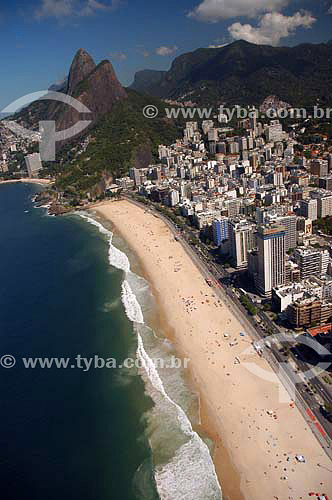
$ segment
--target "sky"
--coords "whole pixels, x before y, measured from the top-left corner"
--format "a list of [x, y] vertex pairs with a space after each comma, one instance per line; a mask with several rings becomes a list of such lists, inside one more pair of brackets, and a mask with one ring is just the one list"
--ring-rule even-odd
[[97, 63], [104, 59], [111, 60], [121, 82], [125, 85], [132, 83], [135, 72], [142, 69], [168, 69], [176, 56], [202, 47], [221, 46], [238, 39], [244, 39], [252, 43], [293, 46], [303, 42], [322, 43], [332, 39], [332, 0], [128, 0], [13, 0], [9, 2], [0, 0], [0, 57], [1, 65], [0, 88], [0, 111], [12, 102], [29, 93], [40, 91], [63, 79], [68, 72], [72, 60], [78, 48], [84, 48], [90, 53]]

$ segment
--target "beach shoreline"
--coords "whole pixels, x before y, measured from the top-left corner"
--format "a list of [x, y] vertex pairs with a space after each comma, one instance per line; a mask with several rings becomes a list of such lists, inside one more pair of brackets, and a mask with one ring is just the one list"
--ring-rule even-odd
[[[190, 374], [201, 401], [201, 421], [200, 431], [214, 441], [214, 463], [225, 499], [238, 500], [305, 498], [311, 490], [329, 494], [332, 490], [331, 482], [327, 471], [332, 468], [331, 464], [297, 409], [278, 402], [278, 388], [252, 375], [241, 365], [234, 366], [234, 357], [242, 353], [249, 340], [238, 337], [244, 327], [222, 301], [217, 301], [198, 269], [161, 219], [127, 201], [114, 202], [103, 202], [92, 207], [100, 216], [110, 221], [138, 258], [145, 275], [151, 286], [162, 314], [163, 330], [181, 356], [190, 358], [192, 364]], [[236, 337], [239, 344], [231, 349], [222, 334], [227, 329], [231, 338]], [[306, 455], [308, 464], [297, 464], [294, 457], [299, 453]], [[257, 356], [256, 363], [265, 369], [270, 369], [265, 361]], [[266, 412], [272, 410], [277, 417], [272, 419]], [[318, 467], [317, 463], [324, 464], [327, 470]], [[220, 391], [216, 387], [216, 381], [220, 381]], [[287, 429], [281, 422], [287, 420]]]
[[[208, 405], [204, 398], [193, 367], [189, 364], [185, 378], [188, 387], [196, 394], [199, 399], [199, 423], [193, 425], [193, 429], [197, 432], [204, 438], [208, 438], [213, 444], [213, 451], [212, 456], [217, 476], [222, 489], [223, 496], [223, 500], [245, 500], [240, 488], [241, 476], [234, 463], [229, 452], [224, 445], [218, 434], [213, 417], [213, 413], [209, 410]], [[162, 305], [162, 298], [157, 290], [146, 266], [137, 252], [132, 249], [130, 250], [134, 253], [142, 275], [149, 283], [150, 288], [155, 299], [157, 308], [149, 319], [149, 326], [159, 334], [160, 333], [177, 347], [177, 357], [183, 360], [186, 356], [186, 352], [176, 342], [176, 331], [170, 327], [169, 323]], [[126, 240], [120, 229], [117, 226], [116, 230], [122, 239]]]
[[10, 180], [0, 181], [0, 185], [4, 184], [23, 183], [36, 184], [46, 186], [44, 185], [49, 185], [53, 184], [54, 181], [53, 181], [49, 179], [38, 179], [30, 178], [26, 178], [24, 179], [16, 179]]

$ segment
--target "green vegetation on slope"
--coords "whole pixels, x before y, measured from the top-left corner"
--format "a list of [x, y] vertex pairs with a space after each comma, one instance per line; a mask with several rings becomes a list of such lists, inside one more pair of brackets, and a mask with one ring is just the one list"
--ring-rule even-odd
[[[144, 167], [157, 160], [158, 144], [169, 144], [181, 135], [181, 128], [174, 121], [164, 118], [164, 105], [159, 99], [142, 96], [133, 91], [129, 91], [127, 99], [116, 104], [111, 113], [104, 115], [93, 128], [88, 131], [92, 139], [87, 149], [79, 158], [63, 164], [58, 170], [58, 176], [56, 184], [59, 190], [81, 198], [88, 191], [95, 188], [106, 177], [117, 177], [126, 175], [131, 167]], [[143, 116], [143, 108], [148, 105], [155, 105], [159, 110], [160, 118], [148, 119]], [[70, 159], [70, 151], [73, 146], [67, 144], [62, 151], [63, 158]]]
[[[135, 76], [134, 88], [139, 91], [163, 97], [178, 98], [182, 96], [201, 105], [222, 103], [247, 105], [252, 104], [258, 105], [269, 95], [273, 94], [294, 106], [310, 106], [318, 102], [322, 105], [332, 104], [330, 91], [332, 79], [331, 63], [332, 51], [332, 44], [304, 44], [293, 47], [274, 47], [253, 44], [240, 40], [221, 48], [209, 49], [201, 49], [181, 55], [174, 60], [170, 70], [163, 74], [149, 71], [140, 72]], [[149, 85], [149, 74], [152, 80]], [[156, 84], [158, 77], [160, 81]]]

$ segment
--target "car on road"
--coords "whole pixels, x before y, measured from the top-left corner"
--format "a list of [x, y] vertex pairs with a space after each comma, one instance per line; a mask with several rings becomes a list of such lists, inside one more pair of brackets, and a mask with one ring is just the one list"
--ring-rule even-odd
[[326, 408], [325, 406], [321, 405], [319, 409], [321, 414], [322, 414], [324, 418], [325, 418], [330, 422], [332, 423], [332, 411]]

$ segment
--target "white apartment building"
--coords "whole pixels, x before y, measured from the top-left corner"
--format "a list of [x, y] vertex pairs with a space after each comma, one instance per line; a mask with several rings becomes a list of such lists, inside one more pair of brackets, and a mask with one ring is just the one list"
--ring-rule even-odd
[[266, 133], [267, 141], [270, 142], [277, 142], [282, 141], [283, 137], [283, 133], [282, 124], [277, 120], [273, 121], [271, 121], [271, 125], [266, 128]]
[[230, 249], [230, 253], [233, 264], [235, 268], [239, 269], [247, 267], [248, 263], [248, 253], [255, 248], [256, 244], [255, 229], [255, 225], [247, 222], [246, 220], [235, 219], [230, 222], [229, 227]]
[[325, 276], [327, 273], [328, 268], [330, 261], [330, 255], [328, 250], [324, 250], [320, 252], [320, 274], [321, 276]]
[[263, 296], [270, 297], [272, 294], [272, 288], [284, 285], [286, 276], [285, 271], [285, 240], [286, 228], [283, 226], [275, 224], [258, 227], [257, 237], [258, 257], [258, 265], [256, 283], [257, 289]]
[[301, 280], [307, 279], [313, 276], [320, 276], [321, 272], [321, 254], [320, 250], [310, 247], [304, 248], [300, 247], [295, 250], [293, 255], [293, 259], [298, 265], [300, 270]]

